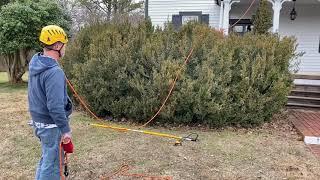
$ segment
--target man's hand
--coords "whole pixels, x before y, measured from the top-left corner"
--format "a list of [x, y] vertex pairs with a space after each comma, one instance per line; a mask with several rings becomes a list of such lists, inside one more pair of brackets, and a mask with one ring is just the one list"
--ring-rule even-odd
[[68, 153], [73, 153], [73, 144], [71, 140], [71, 133], [67, 133], [63, 135], [62, 138], [62, 146], [65, 152]]
[[68, 144], [71, 140], [71, 136], [72, 138], [71, 133], [71, 132], [67, 133], [66, 133], [62, 135], [62, 143], [64, 144]]

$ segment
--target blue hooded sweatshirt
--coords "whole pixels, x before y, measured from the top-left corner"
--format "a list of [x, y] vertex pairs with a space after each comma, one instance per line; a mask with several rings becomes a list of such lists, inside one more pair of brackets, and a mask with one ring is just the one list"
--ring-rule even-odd
[[34, 55], [29, 65], [29, 73], [28, 92], [29, 110], [33, 121], [42, 123], [47, 124], [56, 124], [60, 130], [62, 134], [70, 132], [69, 120], [68, 116], [72, 113], [72, 104], [67, 94], [65, 75], [63, 71], [60, 67], [57, 61], [51, 58], [38, 53], [39, 54]]

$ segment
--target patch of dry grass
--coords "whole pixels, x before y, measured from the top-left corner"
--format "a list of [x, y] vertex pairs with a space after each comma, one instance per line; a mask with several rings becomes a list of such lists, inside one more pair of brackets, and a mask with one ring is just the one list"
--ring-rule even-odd
[[[298, 137], [284, 117], [280, 117], [277, 122], [258, 129], [248, 130], [237, 130], [230, 128], [218, 131], [181, 128], [175, 128], [171, 131], [161, 128], [148, 128], [151, 130], [179, 135], [186, 135], [191, 132], [197, 132], [200, 136], [199, 142], [186, 142], [181, 146], [173, 146], [174, 140], [143, 135], [129, 132], [125, 133], [104, 129], [100, 129], [89, 126], [92, 120], [79, 113], [75, 113], [72, 118], [72, 125], [75, 148], [75, 152], [70, 159], [71, 179], [96, 179], [113, 171], [121, 165], [127, 163], [132, 166], [130, 173], [141, 173], [153, 175], [168, 175], [180, 180], [198, 179], [320, 179], [320, 163], [303, 144]], [[0, 86], [0, 134], [2, 141], [0, 148], [0, 179], [32, 179], [34, 175], [36, 164], [40, 156], [40, 148], [38, 140], [34, 137], [32, 129], [27, 124], [29, 117], [27, 110], [26, 93], [24, 88], [14, 91], [3, 90]], [[117, 177], [114, 179], [131, 179], [123, 177]]]

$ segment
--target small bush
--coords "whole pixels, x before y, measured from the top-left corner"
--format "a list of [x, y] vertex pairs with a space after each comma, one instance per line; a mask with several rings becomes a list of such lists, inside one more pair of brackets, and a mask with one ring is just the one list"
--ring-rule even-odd
[[256, 12], [256, 15], [253, 16], [253, 24], [254, 26], [253, 33], [258, 34], [268, 34], [269, 32], [269, 30], [272, 26], [272, 11], [269, 2], [266, 1], [268, 0], [261, 0], [259, 4], [259, 6]]
[[[162, 30], [151, 27], [149, 22], [142, 23], [138, 26], [132, 26], [129, 22], [119, 24], [113, 23], [97, 25], [83, 29], [75, 38], [69, 47], [67, 55], [64, 59], [64, 67], [79, 92], [101, 117], [111, 115], [116, 118], [126, 118], [138, 122], [144, 122], [157, 111], [167, 94], [174, 77], [178, 74], [180, 78], [169, 101], [157, 120], [163, 123], [188, 124], [195, 124], [199, 123], [216, 127], [229, 125], [254, 126], [267, 121], [285, 105], [287, 101], [286, 97], [291, 89], [292, 79], [290, 71], [291, 60], [295, 57], [295, 40], [291, 38], [281, 38], [275, 35], [257, 35], [249, 34], [242, 37], [232, 35], [226, 38], [220, 33], [204, 25], [190, 24], [184, 27], [180, 31], [176, 31], [169, 25]], [[188, 54], [192, 46], [195, 50], [187, 66], [183, 66], [184, 59]]]

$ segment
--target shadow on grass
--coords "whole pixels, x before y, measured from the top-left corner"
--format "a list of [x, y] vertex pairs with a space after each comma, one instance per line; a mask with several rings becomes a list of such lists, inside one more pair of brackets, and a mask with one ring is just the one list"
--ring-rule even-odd
[[22, 91], [27, 90], [28, 83], [27, 82], [23, 82], [18, 84], [12, 84], [8, 82], [0, 82], [0, 93], [7, 93], [15, 91]]

